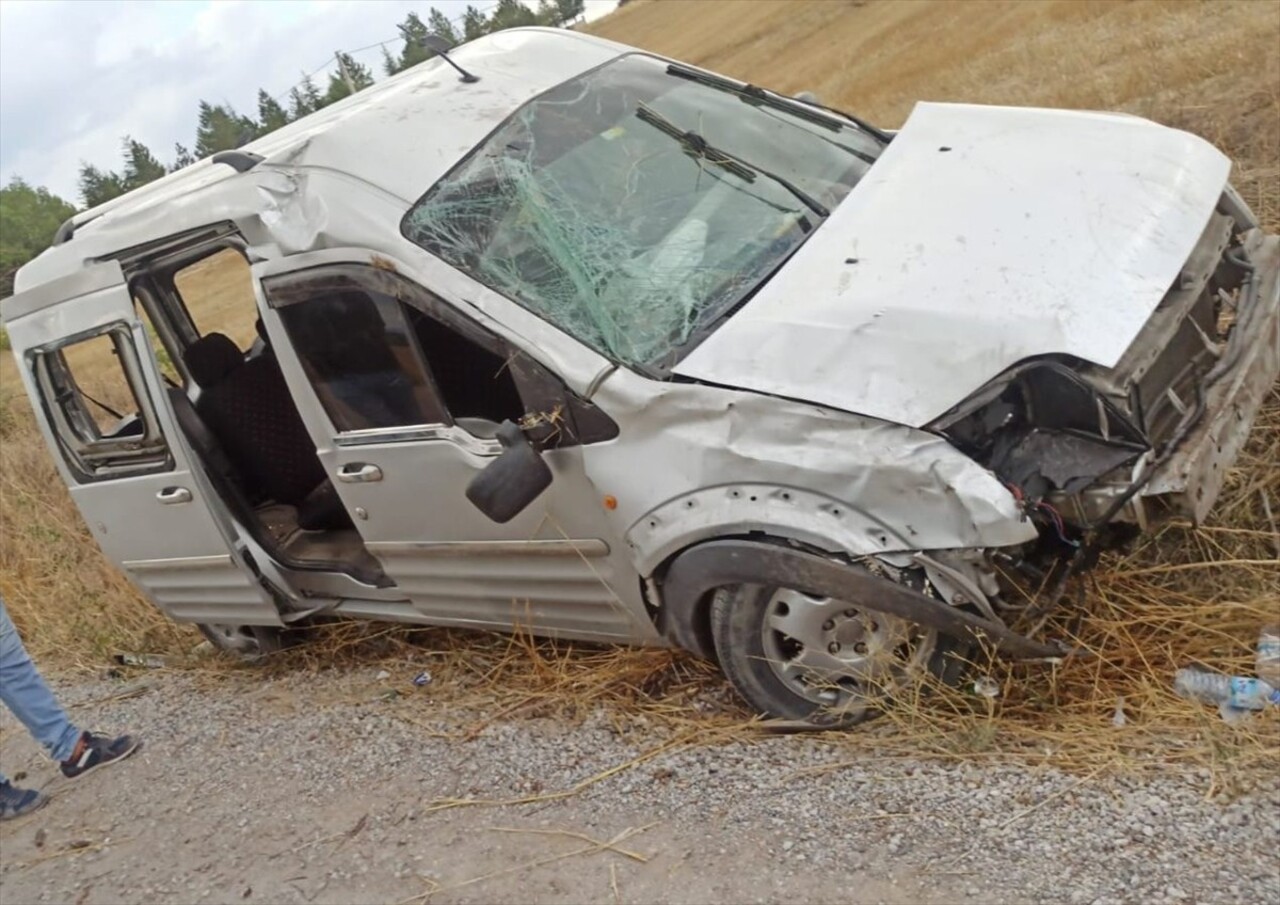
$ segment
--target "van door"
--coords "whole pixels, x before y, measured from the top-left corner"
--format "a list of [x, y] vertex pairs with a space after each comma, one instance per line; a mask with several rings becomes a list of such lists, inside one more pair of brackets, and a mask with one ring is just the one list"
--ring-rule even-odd
[[191, 469], [192, 458], [174, 422], [163, 381], [119, 263], [105, 262], [7, 299], [2, 311], [15, 357], [41, 429], [74, 500], [100, 548], [169, 616], [177, 621], [245, 625], [282, 625], [277, 606], [249, 565], [223, 509], [201, 475]]
[[491, 521], [465, 498], [465, 488], [502, 450], [493, 433], [501, 421], [570, 404], [570, 397], [542, 367], [406, 276], [404, 267], [381, 256], [343, 250], [360, 261], [337, 261], [337, 250], [255, 264], [265, 299], [264, 323], [323, 462], [368, 548], [417, 609], [432, 623], [508, 629], [520, 625], [539, 634], [588, 639], [652, 640], [653, 630], [640, 598], [639, 581], [621, 540], [612, 535], [600, 496], [582, 467], [582, 444], [617, 436], [612, 421], [580, 402], [583, 431], [566, 425], [564, 441], [543, 454], [554, 474], [553, 485], [526, 510], [504, 525]]

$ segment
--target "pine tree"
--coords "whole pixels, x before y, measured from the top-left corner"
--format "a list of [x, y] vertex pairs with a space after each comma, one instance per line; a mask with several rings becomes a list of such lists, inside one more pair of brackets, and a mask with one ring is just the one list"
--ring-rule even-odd
[[86, 208], [95, 207], [120, 195], [126, 190], [119, 174], [108, 170], [101, 170], [96, 167], [82, 162], [79, 173], [78, 186], [82, 202]]
[[290, 90], [290, 120], [297, 120], [321, 108], [325, 103], [311, 76], [306, 75], [298, 86]]
[[384, 45], [381, 49], [382, 53], [384, 74], [390, 76], [395, 74], [400, 71], [399, 60], [390, 53]]
[[489, 23], [482, 12], [469, 4], [464, 13], [463, 20], [464, 37], [466, 41], [471, 41], [484, 35], [490, 31]]
[[140, 142], [126, 136], [123, 142], [124, 158], [124, 166], [120, 180], [125, 191], [137, 188], [165, 175], [166, 169], [148, 148]]
[[176, 171], [192, 164], [196, 161], [195, 157], [185, 146], [180, 143], [175, 143], [174, 149], [175, 155], [174, 163], [169, 170]]
[[366, 66], [357, 62], [349, 54], [338, 52], [336, 56], [337, 65], [334, 72], [330, 73], [328, 88], [324, 97], [323, 105], [326, 106], [353, 93], [348, 83], [348, 76], [355, 91], [359, 91], [375, 83], [372, 74]]
[[398, 24], [397, 28], [404, 43], [404, 47], [396, 64], [395, 72], [399, 72], [425, 61], [435, 54], [426, 47], [425, 39], [430, 33], [428, 26], [424, 24], [416, 12], [410, 12], [402, 23]]
[[556, 4], [559, 9], [561, 22], [563, 25], [567, 26], [571, 23], [575, 22], [584, 15], [584, 0], [556, 0]]
[[198, 123], [194, 153], [199, 158], [205, 158], [219, 151], [233, 149], [239, 147], [257, 135], [257, 124], [251, 119], [238, 115], [230, 105], [212, 105], [202, 99], [199, 103]]
[[536, 14], [519, 0], [500, 0], [489, 21], [489, 32], [497, 31], [515, 27], [529, 26], [537, 24]]
[[445, 40], [451, 45], [456, 45], [463, 42], [452, 22], [438, 9], [433, 7], [428, 16], [428, 25], [429, 33]]
[[260, 132], [264, 134], [275, 130], [285, 125], [290, 121], [288, 113], [279, 102], [267, 94], [265, 90], [260, 89], [258, 93], [258, 120]]
[[535, 14], [539, 25], [546, 27], [559, 27], [561, 24], [561, 14], [558, 4], [552, 0], [539, 0], [538, 6]]

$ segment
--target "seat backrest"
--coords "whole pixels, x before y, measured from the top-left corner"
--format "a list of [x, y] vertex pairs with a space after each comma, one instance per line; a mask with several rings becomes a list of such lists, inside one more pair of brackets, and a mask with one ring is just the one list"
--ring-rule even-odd
[[183, 389], [171, 386], [166, 388], [178, 425], [192, 447], [209, 470], [224, 477], [231, 477], [234, 473], [234, 469], [220, 444], [203, 421]]
[[205, 335], [184, 350], [182, 357], [188, 373], [194, 381], [202, 390], [206, 390], [220, 382], [229, 374], [240, 367], [244, 361], [244, 357], [234, 342], [224, 334], [214, 332]]
[[316, 455], [315, 446], [300, 417], [274, 355], [266, 354], [243, 362], [203, 392], [196, 404], [197, 411], [219, 439], [229, 458], [249, 487], [278, 502], [296, 505], [325, 480], [325, 471]]

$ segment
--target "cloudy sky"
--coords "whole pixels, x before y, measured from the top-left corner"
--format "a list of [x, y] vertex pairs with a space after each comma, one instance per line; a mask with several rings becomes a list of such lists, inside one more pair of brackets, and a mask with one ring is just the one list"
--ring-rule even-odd
[[[349, 51], [385, 41], [392, 52], [399, 52], [396, 25], [412, 9], [424, 18], [434, 5], [453, 18], [461, 16], [468, 0], [148, 0], [0, 0], [0, 182], [18, 175], [77, 204], [76, 177], [81, 161], [112, 169], [119, 168], [121, 139], [127, 134], [148, 145], [162, 161], [172, 160], [174, 142], [192, 146], [198, 100], [229, 104], [253, 115], [259, 87], [280, 97], [304, 75], [327, 64], [335, 50]], [[376, 45], [355, 55], [381, 77], [380, 49]], [[586, 0], [589, 17], [614, 9], [616, 0]], [[495, 0], [471, 0], [479, 9], [488, 10]], [[328, 79], [324, 71], [315, 77], [322, 90]]]

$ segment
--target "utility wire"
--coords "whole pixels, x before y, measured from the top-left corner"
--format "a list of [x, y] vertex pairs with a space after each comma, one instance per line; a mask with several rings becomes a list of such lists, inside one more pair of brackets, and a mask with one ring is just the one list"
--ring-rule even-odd
[[[322, 64], [310, 72], [305, 74], [302, 79], [272, 97], [277, 103], [281, 102], [295, 89], [304, 85], [315, 76], [337, 62], [337, 53], [325, 59]], [[376, 48], [382, 47], [393, 42], [405, 43], [405, 39], [401, 33], [389, 38], [349, 51], [341, 51], [352, 58], [356, 54]], [[501, 4], [495, 2], [486, 7], [476, 10], [482, 15], [486, 16]], [[456, 16], [448, 20], [450, 25], [461, 25], [466, 17], [465, 11], [462, 15]]]

